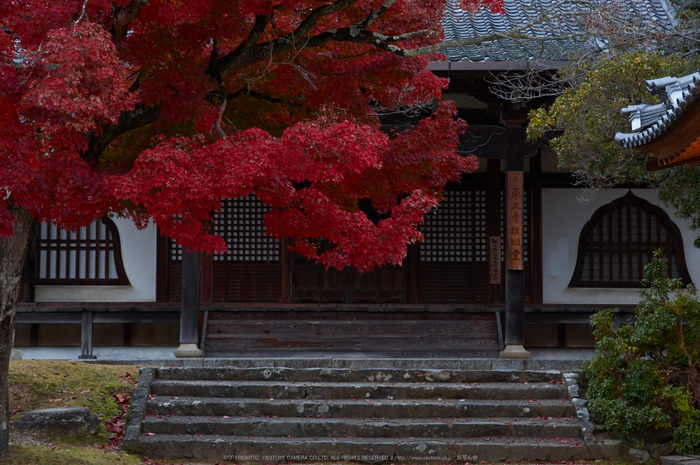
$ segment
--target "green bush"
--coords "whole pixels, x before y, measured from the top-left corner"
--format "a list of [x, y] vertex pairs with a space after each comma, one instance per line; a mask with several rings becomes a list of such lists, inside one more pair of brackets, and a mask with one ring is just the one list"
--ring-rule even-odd
[[609, 309], [598, 313], [591, 319], [596, 340], [596, 356], [584, 365], [589, 382], [587, 393], [591, 414], [623, 438], [629, 438], [633, 433], [650, 429], [669, 428], [673, 430], [673, 448], [680, 454], [699, 454], [700, 450], [700, 302], [692, 285], [684, 289], [680, 280], [666, 278], [666, 261], [660, 258], [662, 252], [656, 251], [654, 260], [646, 266], [640, 301], [636, 309], [636, 322], [618, 327], [615, 325], [617, 309]]

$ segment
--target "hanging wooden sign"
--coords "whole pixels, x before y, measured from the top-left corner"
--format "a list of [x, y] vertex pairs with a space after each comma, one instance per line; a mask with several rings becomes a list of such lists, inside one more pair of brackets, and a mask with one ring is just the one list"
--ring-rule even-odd
[[508, 270], [523, 270], [523, 171], [507, 171], [507, 190], [506, 207], [507, 211], [506, 226], [506, 258]]
[[489, 236], [489, 252], [488, 256], [489, 264], [489, 284], [501, 284], [501, 243], [500, 236]]

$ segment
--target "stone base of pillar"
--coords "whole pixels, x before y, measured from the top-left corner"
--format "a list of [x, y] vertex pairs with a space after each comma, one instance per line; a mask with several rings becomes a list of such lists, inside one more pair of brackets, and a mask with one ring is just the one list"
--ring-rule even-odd
[[11, 351], [10, 359], [8, 360], [22, 360], [23, 355], [22, 351], [14, 348], [12, 348]]
[[179, 348], [173, 351], [176, 358], [200, 358], [204, 357], [204, 351], [200, 350], [197, 346], [197, 344], [191, 343], [184, 343], [179, 345]]
[[530, 352], [526, 351], [522, 345], [507, 345], [504, 351], [500, 352], [500, 358], [521, 359], [525, 359], [529, 358]]

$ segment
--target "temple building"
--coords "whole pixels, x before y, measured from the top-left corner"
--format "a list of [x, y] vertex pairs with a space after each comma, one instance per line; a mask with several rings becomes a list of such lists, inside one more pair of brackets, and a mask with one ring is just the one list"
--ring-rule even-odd
[[[584, 205], [569, 173], [559, 171], [556, 154], [545, 144], [525, 141], [528, 111], [550, 102], [546, 96], [519, 103], [501, 98], [492, 91], [494, 76], [539, 71], [544, 78], [587, 44], [562, 38], [562, 28], [578, 26], [554, 21], [539, 25], [536, 33], [550, 32], [550, 42], [503, 40], [447, 51], [448, 61], [431, 63], [432, 72], [451, 80], [443, 98], [455, 101], [460, 116], [470, 124], [459, 151], [479, 157], [479, 170], [446, 187], [444, 203], [427, 216], [422, 229], [425, 241], [411, 246], [402, 266], [388, 266], [363, 274], [354, 269], [330, 270], [287, 251], [287, 243], [265, 235], [265, 205], [254, 196], [225, 201], [212, 229], [224, 238], [229, 250], [225, 255], [203, 255], [190, 263], [181, 248], [151, 226], [139, 231], [129, 220], [108, 217], [75, 233], [40, 224], [25, 270], [23, 294], [16, 321], [15, 346], [74, 346], [85, 357], [93, 357], [94, 348], [120, 346], [179, 346], [183, 331], [208, 356], [267, 354], [378, 354], [394, 356], [527, 357], [527, 349], [544, 347], [593, 348], [589, 318], [594, 312], [614, 306], [630, 312], [636, 303], [644, 268], [657, 248], [663, 250], [670, 263], [669, 275], [691, 282], [700, 281], [700, 251], [692, 246], [695, 236], [688, 221], [676, 218], [650, 188], [615, 188], [600, 193]], [[526, 0], [505, 0], [506, 15], [484, 12], [471, 16], [455, 7], [449, 10], [445, 22], [446, 39], [501, 32], [538, 14]], [[670, 107], [651, 109], [641, 106], [632, 110], [640, 128], [650, 131], [677, 110]], [[670, 21], [673, 14], [665, 0], [638, 2], [651, 15]], [[194, 316], [185, 322], [180, 313], [182, 296], [196, 288]], [[681, 90], [663, 90], [670, 99], [697, 93], [684, 78], [675, 81]], [[679, 103], [688, 116], [695, 108]], [[663, 159], [682, 153], [674, 147]], [[642, 136], [643, 143], [653, 143], [653, 137]], [[684, 151], [698, 146], [695, 139]]]

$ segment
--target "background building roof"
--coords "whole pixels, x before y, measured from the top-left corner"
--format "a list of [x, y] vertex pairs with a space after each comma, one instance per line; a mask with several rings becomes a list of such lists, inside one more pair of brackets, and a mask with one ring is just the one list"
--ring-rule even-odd
[[[516, 61], [529, 60], [564, 61], [573, 53], [579, 53], [605, 46], [604, 42], [597, 41], [586, 33], [589, 29], [586, 20], [592, 17], [584, 13], [584, 5], [548, 0], [504, 0], [505, 15], [482, 10], [478, 14], [471, 15], [459, 7], [460, 0], [451, 0], [445, 15], [444, 25], [446, 41], [456, 41], [485, 35], [502, 33], [535, 20], [547, 9], [555, 8], [551, 18], [526, 30], [527, 34], [533, 37], [551, 37], [551, 40], [538, 40], [528, 39], [518, 40], [501, 38], [497, 40], [480, 44], [448, 49], [445, 52], [450, 62]], [[674, 13], [671, 4], [666, 0], [592, 0], [586, 8], [588, 12], [596, 10], [596, 5], [600, 5], [600, 11], [616, 8], [623, 20], [632, 23], [645, 22], [649, 24], [654, 22], [668, 24], [674, 24]]]

